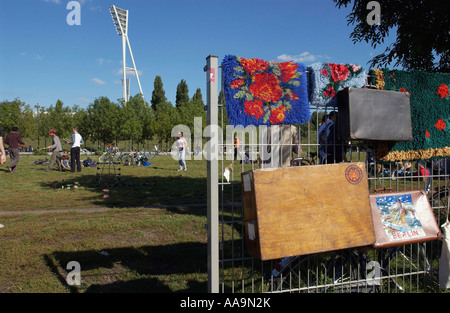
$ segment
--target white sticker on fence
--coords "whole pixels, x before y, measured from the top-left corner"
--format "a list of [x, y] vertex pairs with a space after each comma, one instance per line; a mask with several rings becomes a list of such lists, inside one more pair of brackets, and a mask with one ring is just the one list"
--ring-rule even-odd
[[254, 240], [255, 238], [255, 230], [254, 225], [252, 220], [252, 223], [249, 223], [248, 226], [248, 236], [250, 240]]
[[243, 175], [244, 191], [244, 192], [248, 192], [251, 191], [250, 175]]

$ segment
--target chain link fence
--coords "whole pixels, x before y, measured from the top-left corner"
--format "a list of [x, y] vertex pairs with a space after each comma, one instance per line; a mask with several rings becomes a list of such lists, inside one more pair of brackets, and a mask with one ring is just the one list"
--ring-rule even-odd
[[[217, 201], [218, 213], [218, 275], [209, 283], [222, 293], [263, 293], [298, 292], [319, 293], [330, 292], [334, 293], [353, 292], [404, 293], [419, 292], [440, 292], [438, 276], [442, 242], [438, 239], [419, 243], [401, 245], [388, 248], [355, 248], [309, 255], [304, 255], [266, 261], [253, 257], [247, 251], [243, 215], [241, 173], [262, 167], [257, 143], [252, 143], [249, 135], [235, 130], [231, 133], [224, 131], [218, 142], [220, 159], [218, 163]], [[426, 191], [438, 225], [442, 225], [446, 219], [449, 190], [449, 159], [437, 160], [427, 163], [431, 178], [428, 182], [418, 181], [410, 177], [402, 175], [402, 164], [380, 164], [375, 160], [373, 147], [363, 143], [350, 142], [338, 147], [344, 149], [348, 162], [364, 162], [367, 170], [370, 193], [415, 190], [421, 189]], [[318, 129], [324, 112], [315, 107], [311, 107], [312, 116], [309, 123], [297, 127], [295, 137], [298, 141], [288, 145], [292, 166], [310, 166], [318, 163]], [[222, 130], [226, 130], [226, 121], [225, 104], [218, 103], [218, 124]], [[237, 160], [234, 160], [235, 148], [233, 138], [237, 132], [241, 137]], [[323, 197], [333, 196], [323, 190]], [[413, 163], [411, 170], [418, 165]], [[262, 135], [258, 131], [257, 138]]]

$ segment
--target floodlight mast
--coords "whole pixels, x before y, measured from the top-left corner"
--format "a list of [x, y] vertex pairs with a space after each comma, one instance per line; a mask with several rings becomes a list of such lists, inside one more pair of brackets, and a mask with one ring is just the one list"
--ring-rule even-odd
[[[122, 37], [122, 48], [123, 60], [122, 64], [123, 68], [123, 97], [125, 104], [128, 100], [129, 92], [128, 93], [126, 74], [127, 70], [134, 71], [136, 76], [140, 92], [142, 97], [144, 97], [141, 86], [137, 69], [135, 63], [127, 33], [128, 31], [128, 10], [124, 10], [116, 7], [114, 5], [109, 8], [118, 35]], [[128, 44], [128, 50], [129, 50], [133, 66], [133, 68], [126, 67], [126, 47]]]

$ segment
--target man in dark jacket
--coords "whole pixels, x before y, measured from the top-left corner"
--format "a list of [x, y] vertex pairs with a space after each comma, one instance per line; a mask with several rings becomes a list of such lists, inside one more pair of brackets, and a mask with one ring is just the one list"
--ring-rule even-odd
[[[1, 128], [1, 121], [0, 123], [0, 154], [1, 152], [0, 160], [0, 164], [2, 164], [6, 162], [6, 156], [3, 143], [3, 140]], [[5, 226], [2, 224], [0, 224], [0, 228], [2, 228]], [[0, 116], [0, 121], [1, 119], [1, 114]]]
[[7, 135], [5, 139], [5, 143], [8, 144], [11, 161], [8, 167], [9, 172], [14, 172], [16, 169], [16, 165], [18, 164], [20, 156], [19, 149], [19, 144], [24, 145], [25, 145], [25, 142], [23, 142], [20, 136], [18, 131], [19, 131], [18, 127], [13, 127], [11, 133]]
[[[0, 123], [0, 154], [1, 152], [0, 160], [0, 164], [2, 164], [6, 162], [6, 154], [4, 149], [2, 133], [1, 128], [1, 121]], [[0, 116], [0, 121], [1, 119], [1, 114]]]
[[330, 123], [328, 136], [327, 139], [327, 164], [335, 163], [339, 163], [345, 161], [346, 161], [345, 148], [346, 150], [345, 144], [343, 140], [339, 134], [339, 123], [338, 114], [335, 110], [329, 113], [329, 120], [333, 122]]

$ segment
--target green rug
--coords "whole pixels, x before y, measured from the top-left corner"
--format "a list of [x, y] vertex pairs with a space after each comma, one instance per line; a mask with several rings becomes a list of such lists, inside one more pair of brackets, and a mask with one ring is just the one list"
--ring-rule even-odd
[[446, 73], [430, 73], [418, 71], [407, 71], [383, 69], [374, 69], [369, 72], [374, 80], [374, 85], [381, 90], [388, 90], [408, 92], [410, 94], [411, 112], [411, 119], [413, 139], [411, 142], [384, 142], [378, 143], [376, 158], [380, 161], [388, 162], [422, 160], [450, 156], [450, 98], [449, 94], [450, 74]]

